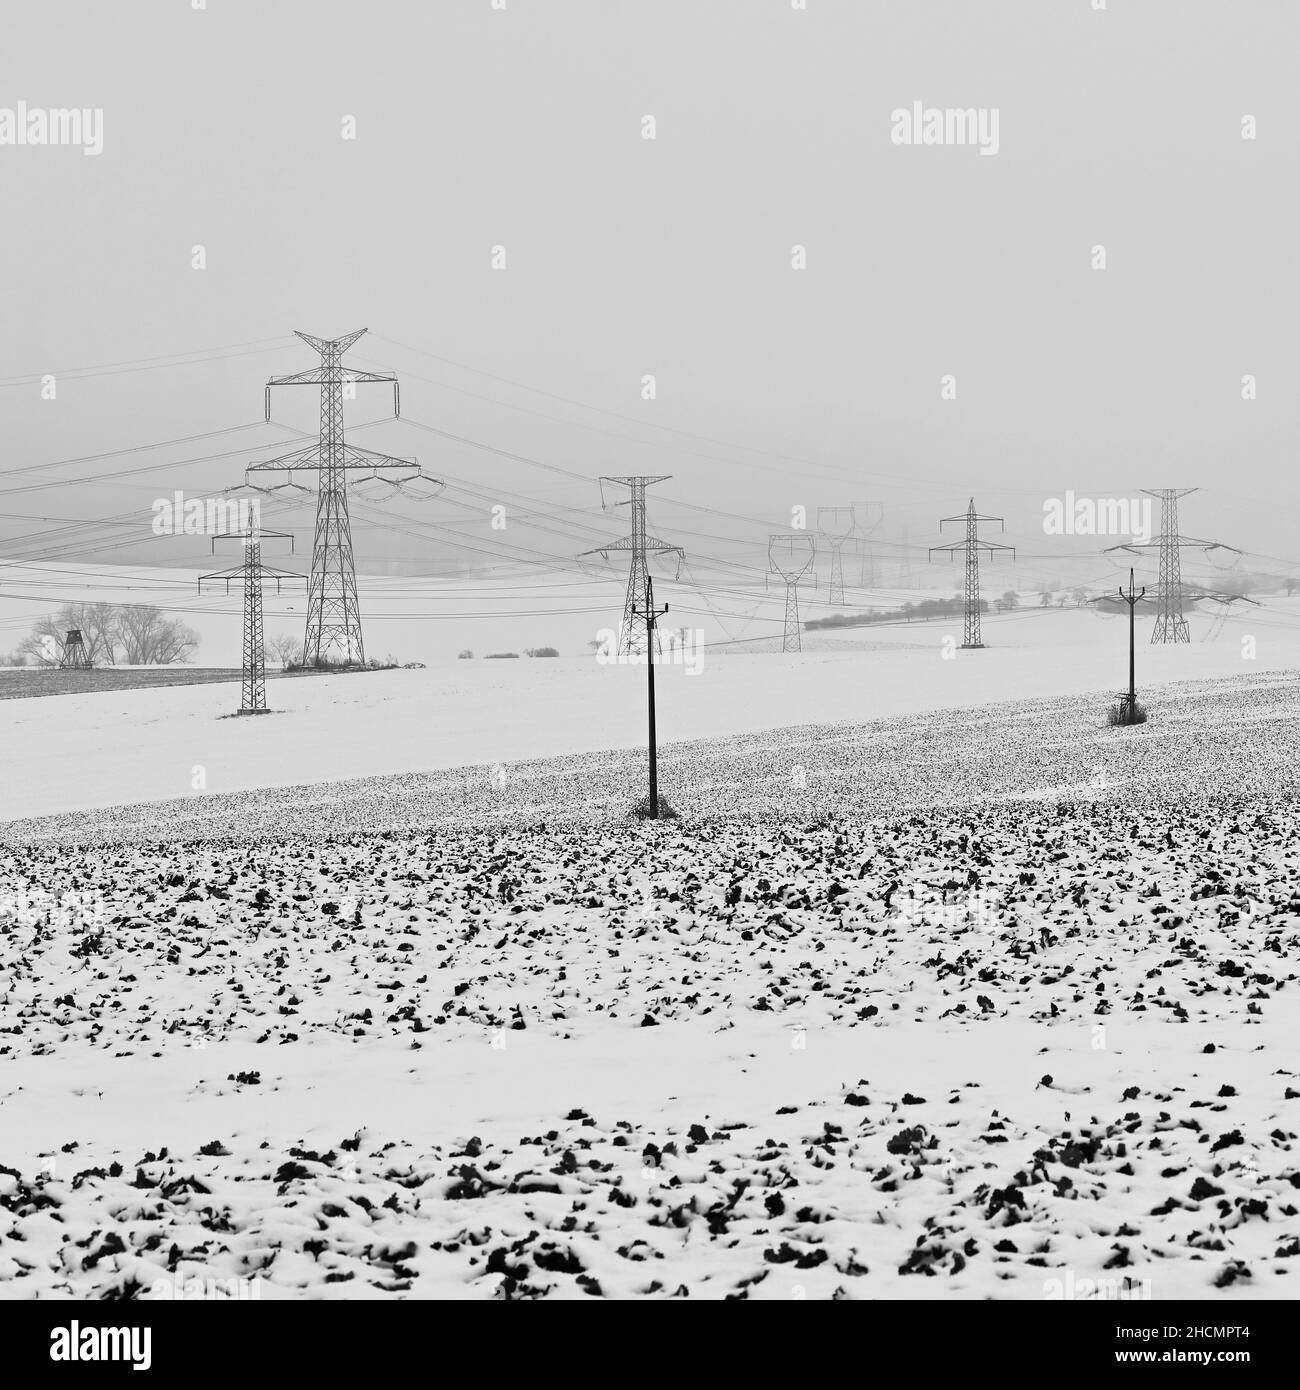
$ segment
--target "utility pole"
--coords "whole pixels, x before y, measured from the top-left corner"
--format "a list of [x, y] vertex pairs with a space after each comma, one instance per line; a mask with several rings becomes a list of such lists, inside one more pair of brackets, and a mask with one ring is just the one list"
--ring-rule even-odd
[[659, 802], [657, 788], [657, 743], [655, 687], [654, 673], [657, 650], [654, 637], [657, 618], [670, 611], [667, 604], [657, 611], [654, 606], [651, 576], [647, 573], [645, 579], [644, 606], [639, 609], [634, 603], [633, 614], [644, 618], [648, 636], [648, 647], [646, 656], [648, 688], [649, 810], [649, 818], [659, 819]]
[[602, 507], [606, 507], [604, 492], [606, 484], [629, 487], [629, 500], [614, 505], [631, 505], [633, 531], [620, 539], [597, 547], [583, 555], [601, 554], [607, 560], [609, 551], [628, 551], [631, 556], [622, 625], [619, 632], [618, 656], [626, 658], [639, 652], [643, 640], [634, 629], [640, 628], [649, 655], [652, 650], [653, 625], [648, 618], [649, 603], [645, 603], [645, 612], [638, 612], [638, 606], [648, 591], [649, 575], [647, 556], [649, 552], [675, 552], [678, 557], [678, 575], [685, 557], [683, 548], [646, 534], [646, 488], [673, 475], [646, 476], [638, 475], [622, 477], [601, 476]]
[[1158, 490], [1142, 489], [1146, 495], [1158, 498], [1161, 504], [1160, 532], [1157, 542], [1141, 544], [1128, 543], [1108, 548], [1107, 554], [1118, 549], [1137, 553], [1154, 548], [1158, 550], [1159, 562], [1157, 593], [1157, 616], [1151, 638], [1153, 644], [1190, 643], [1190, 632], [1184, 609], [1184, 599], [1181, 581], [1181, 549], [1185, 547], [1204, 550], [1225, 549], [1240, 555], [1242, 551], [1218, 542], [1206, 541], [1180, 536], [1178, 529], [1178, 499], [1199, 489], [1164, 488]]
[[[800, 581], [812, 566], [815, 556], [815, 544], [811, 536], [792, 533], [782, 533], [769, 536], [768, 552], [769, 562], [769, 573], [776, 572], [783, 578], [786, 588], [785, 614], [782, 652], [801, 652], [801, 635], [798, 612], [797, 588]], [[807, 553], [802, 565], [795, 558], [795, 543], [799, 539], [807, 543]], [[783, 544], [789, 547], [788, 557], [784, 565], [773, 555], [773, 547]]]
[[976, 514], [974, 501], [971, 497], [966, 515], [941, 519], [940, 526], [952, 522], [966, 522], [966, 540], [930, 548], [930, 557], [937, 551], [953, 553], [960, 550], [965, 551], [964, 625], [963, 649], [982, 648], [980, 616], [979, 577], [979, 555], [982, 547], [991, 556], [994, 551], [1011, 551], [1014, 558], [1014, 547], [980, 540], [977, 524], [981, 521], [996, 522], [1004, 529], [1003, 518]]
[[[842, 551], [844, 545], [855, 532], [856, 524], [854, 507], [840, 507], [818, 508], [817, 517], [818, 535], [829, 542], [831, 553], [831, 574], [828, 598], [828, 604], [844, 603]], [[847, 523], [842, 519], [847, 515]]]
[[231, 581], [242, 582], [244, 595], [242, 681], [240, 715], [267, 714], [265, 686], [265, 659], [262, 602], [262, 586], [264, 579], [274, 579], [278, 596], [282, 581], [303, 579], [303, 575], [264, 567], [261, 558], [261, 542], [264, 537], [289, 540], [292, 552], [293, 538], [290, 533], [263, 531], [253, 522], [245, 531], [221, 533], [212, 537], [213, 553], [219, 540], [238, 540], [244, 546], [244, 559], [240, 565], [225, 571], [199, 576], [199, 594], [203, 592], [203, 583], [224, 583], [228, 595]]
[[320, 386], [320, 430], [317, 444], [247, 467], [246, 482], [256, 487], [249, 475], [283, 471], [288, 475], [286, 483], [257, 489], [268, 493], [286, 488], [311, 491], [293, 480], [295, 471], [310, 470], [317, 474], [318, 496], [303, 653], [304, 666], [365, 664], [347, 496], [348, 472], [366, 469], [376, 478], [378, 468], [406, 470], [404, 476], [389, 480], [401, 484], [422, 477], [417, 460], [387, 456], [344, 443], [343, 399], [352, 397], [357, 383], [391, 383], [394, 387], [394, 418], [400, 417], [400, 396], [396, 375], [346, 366], [341, 357], [367, 330], [361, 329], [333, 341], [296, 331], [296, 335], [320, 354], [320, 366], [294, 374], [270, 378], [266, 384], [265, 417], [271, 421], [271, 387], [290, 385]]
[[1122, 710], [1123, 722], [1134, 723], [1137, 706], [1135, 684], [1135, 612], [1136, 604], [1146, 593], [1145, 585], [1140, 593], [1134, 593], [1134, 571], [1131, 566], [1129, 592], [1119, 589], [1119, 597], [1128, 605], [1130, 614], [1129, 635], [1129, 686], [1126, 704]]

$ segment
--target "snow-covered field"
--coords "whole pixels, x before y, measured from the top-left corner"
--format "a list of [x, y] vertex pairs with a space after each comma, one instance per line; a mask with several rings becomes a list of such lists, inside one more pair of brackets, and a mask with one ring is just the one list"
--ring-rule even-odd
[[[991, 649], [953, 662], [884, 653], [784, 660], [786, 709], [761, 689], [762, 657], [718, 661], [696, 679], [669, 670], [671, 725], [661, 783], [683, 820], [640, 826], [623, 815], [640, 784], [638, 672], [523, 661], [441, 703], [426, 696], [434, 681], [477, 679], [459, 669], [295, 683], [276, 717], [215, 723], [221, 688], [151, 691], [128, 732], [97, 696], [8, 703], [0, 714], [54, 711], [59, 724], [7, 730], [20, 770], [0, 859], [11, 909], [0, 928], [0, 1292], [7, 1296], [145, 1293], [241, 1278], [258, 1297], [632, 1297], [1295, 1297], [1300, 1256], [1299, 1100], [1296, 679], [1192, 647], [1176, 652], [1187, 683], [1150, 691], [1151, 724], [1110, 731], [1080, 671]], [[168, 756], [204, 761], [184, 740], [232, 749], [207, 791], [109, 813], [81, 808], [173, 794], [129, 758], [152, 737]], [[67, 767], [33, 790], [42, 751], [83, 729], [104, 748], [78, 790]], [[613, 716], [573, 691], [596, 672], [624, 684], [626, 735], [604, 742]], [[386, 748], [422, 704], [429, 737], [384, 778]], [[983, 669], [1037, 682], [1012, 706], [968, 673]], [[329, 785], [298, 742], [336, 739], [331, 770], [367, 779]], [[27, 809], [61, 813], [50, 822], [18, 822]]]
[[[503, 768], [508, 779], [522, 761], [645, 748], [645, 668], [602, 663], [588, 655], [517, 661], [451, 661], [426, 668], [275, 682], [267, 690], [273, 714], [257, 719], [226, 719], [239, 705], [239, 684], [166, 688], [141, 699], [133, 692], [69, 695], [56, 700], [0, 702], [0, 741], [8, 774], [0, 790], [0, 820], [171, 798], [201, 799], [214, 793], [478, 765]], [[737, 656], [702, 647], [696, 675], [684, 664], [663, 664], [656, 678], [660, 742], [666, 746], [794, 726], [874, 721], [914, 712], [961, 710], [1005, 700], [1087, 695], [1093, 710], [1127, 680], [1124, 624], [1087, 611], [1065, 610], [990, 618], [985, 625], [986, 650], [942, 655], [948, 624], [865, 630], [868, 649]], [[1280, 626], [1272, 623], [1186, 646], [1143, 646], [1138, 653], [1138, 688], [1223, 677], [1264, 679], [1300, 668], [1300, 626]], [[1274, 605], [1300, 617], [1300, 601], [1276, 599]], [[1243, 659], [1242, 636], [1255, 639], [1254, 656]]]

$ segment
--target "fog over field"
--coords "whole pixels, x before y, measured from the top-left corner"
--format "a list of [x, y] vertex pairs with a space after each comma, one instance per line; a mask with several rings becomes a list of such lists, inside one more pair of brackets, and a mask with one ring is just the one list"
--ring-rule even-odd
[[[1105, 1373], [1124, 1361], [1264, 1363], [1287, 1348], [1284, 1303], [1300, 1297], [1300, 587], [1293, 314], [1300, 12], [1264, 1], [970, 0], [476, 0], [352, 9], [332, 0], [147, 0], [126, 9], [62, 0], [7, 16], [0, 108], [8, 283], [0, 351], [0, 1341], [18, 1380], [71, 1360], [279, 1383], [398, 1375], [429, 1356], [427, 1303], [612, 1302], [640, 1320], [658, 1300], [875, 1303], [849, 1332], [886, 1346], [888, 1375]], [[739, 1381], [743, 1351], [824, 1346], [796, 1308], [718, 1367]], [[466, 1320], [456, 1352], [517, 1369]]]

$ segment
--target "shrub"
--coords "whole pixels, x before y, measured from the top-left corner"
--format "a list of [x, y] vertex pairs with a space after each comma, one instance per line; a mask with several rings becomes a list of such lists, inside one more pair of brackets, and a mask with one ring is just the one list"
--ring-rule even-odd
[[474, 652], [470, 649], [463, 649], [458, 654], [458, 659], [474, 659]]
[[1108, 710], [1107, 722], [1109, 726], [1126, 726], [1146, 723], [1148, 717], [1146, 707], [1136, 700], [1131, 707], [1126, 693], [1120, 697]]
[[525, 650], [525, 655], [530, 658], [537, 658], [558, 657], [559, 653], [557, 649], [547, 646], [548, 647], [530, 648]]
[[[637, 801], [633, 808], [633, 816], [640, 820], [651, 819], [651, 805], [648, 793]], [[658, 819], [678, 819], [678, 814], [661, 793], [658, 797]]]
[[514, 652], [503, 652], [501, 653], [490, 653], [486, 655], [484, 659], [518, 659], [519, 654]]

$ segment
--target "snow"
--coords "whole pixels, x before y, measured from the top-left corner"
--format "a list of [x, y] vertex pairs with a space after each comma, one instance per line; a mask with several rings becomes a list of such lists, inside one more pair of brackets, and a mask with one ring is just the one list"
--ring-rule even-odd
[[1300, 1048], [1293, 1029], [1300, 930], [1296, 680], [1277, 637], [1248, 662], [1236, 641], [1139, 653], [1149, 725], [1109, 730], [1101, 714], [1118, 681], [1097, 685], [1119, 629], [1067, 611], [1041, 619], [1055, 645], [997, 645], [945, 661], [933, 629], [915, 649], [708, 657], [701, 675], [660, 667], [663, 785], [683, 819], [638, 825], [625, 812], [643, 786], [644, 671], [581, 659], [481, 663], [283, 683], [266, 719], [226, 719], [238, 688], [213, 686], [0, 703], [10, 764], [0, 836], [0, 1228], [0, 1297], [83, 1297], [239, 1288], [259, 1298], [815, 1298], [1296, 1297], [1300, 1253]]
[[[577, 656], [513, 661], [453, 661], [429, 667], [269, 683], [267, 700], [276, 713], [251, 719], [221, 719], [239, 708], [238, 684], [164, 688], [142, 700], [132, 691], [0, 702], [0, 744], [6, 748], [10, 774], [0, 794], [0, 820], [186, 796], [200, 794], [469, 766], [645, 746], [645, 670]], [[941, 656], [946, 625], [903, 627], [915, 647], [887, 650], [724, 655], [707, 647], [699, 674], [669, 662], [656, 670], [659, 737], [664, 745], [798, 725], [874, 720], [914, 712], [1089, 692], [1106, 701], [1127, 681], [1123, 624], [1081, 611], [1061, 610], [988, 620], [985, 649]], [[1300, 663], [1300, 626], [1259, 633], [1257, 656], [1246, 661], [1238, 639], [1140, 649], [1139, 693], [1169, 682], [1292, 670]]]

